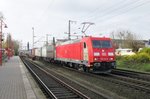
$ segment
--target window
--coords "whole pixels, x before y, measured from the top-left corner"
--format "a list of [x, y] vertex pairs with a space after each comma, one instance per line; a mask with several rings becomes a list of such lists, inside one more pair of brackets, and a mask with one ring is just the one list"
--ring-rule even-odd
[[127, 50], [127, 52], [133, 52], [131, 50]]
[[86, 48], [86, 43], [84, 41], [84, 48]]
[[93, 47], [94, 48], [111, 48], [112, 46], [110, 41], [108, 40], [94, 40], [92, 41]]

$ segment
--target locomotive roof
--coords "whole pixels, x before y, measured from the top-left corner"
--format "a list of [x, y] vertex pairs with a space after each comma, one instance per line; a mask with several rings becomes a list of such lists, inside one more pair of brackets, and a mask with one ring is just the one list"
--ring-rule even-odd
[[55, 45], [62, 45], [75, 43], [80, 42], [82, 39], [89, 38], [93, 40], [107, 40], [111, 38], [105, 37], [94, 37], [88, 36], [90, 37], [86, 37], [78, 39], [69, 40], [64, 42], [60, 42]]
[[63, 42], [62, 42], [56, 45], [62, 45], [74, 43], [79, 42], [82, 40], [80, 39], [72, 39], [74, 40], [70, 40]]
[[102, 39], [100, 40], [111, 39], [108, 37], [91, 37], [91, 39]]

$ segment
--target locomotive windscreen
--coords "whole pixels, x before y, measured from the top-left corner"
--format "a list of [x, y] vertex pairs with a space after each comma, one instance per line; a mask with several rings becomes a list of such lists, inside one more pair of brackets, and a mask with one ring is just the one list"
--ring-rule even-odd
[[112, 46], [111, 41], [107, 40], [92, 40], [93, 49], [94, 48], [112, 48]]

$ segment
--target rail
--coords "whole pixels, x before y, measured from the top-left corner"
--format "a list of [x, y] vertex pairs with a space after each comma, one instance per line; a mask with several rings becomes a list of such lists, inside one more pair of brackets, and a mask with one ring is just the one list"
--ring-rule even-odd
[[81, 92], [70, 86], [61, 80], [57, 78], [48, 72], [41, 68], [35, 64], [34, 64], [27, 60], [23, 59], [22, 59], [24, 63], [27, 67], [38, 80], [42, 87], [44, 87], [44, 88], [50, 97], [54, 99], [62, 98], [66, 99], [67, 98], [87, 99], [91, 99], [90, 98], [83, 94]]

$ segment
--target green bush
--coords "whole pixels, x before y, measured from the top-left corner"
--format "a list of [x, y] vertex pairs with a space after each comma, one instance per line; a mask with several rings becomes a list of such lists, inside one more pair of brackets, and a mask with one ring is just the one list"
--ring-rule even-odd
[[125, 57], [122, 56], [116, 56], [116, 60], [121, 60]]
[[150, 62], [150, 55], [147, 55], [149, 54], [142, 52], [144, 53], [139, 53], [135, 55], [127, 56], [120, 56], [116, 58], [118, 61], [122, 61], [124, 64], [129, 65], [130, 63], [130, 65], [138, 63], [146, 63]]
[[117, 63], [117, 67], [122, 68], [134, 70], [138, 70], [143, 71], [150, 72], [150, 48], [144, 48], [144, 49], [134, 55], [128, 56], [122, 56], [116, 57]]
[[125, 65], [131, 65], [135, 63], [136, 63], [136, 57], [137, 59], [136, 55], [132, 55], [130, 56], [125, 56], [123, 60], [122, 60]]
[[137, 56], [136, 60], [138, 61], [136, 62], [142, 63], [146, 63], [150, 61], [150, 55], [146, 54], [148, 53], [142, 52], [144, 53], [140, 53], [135, 56]]
[[150, 48], [144, 48], [138, 53], [148, 53], [146, 54], [150, 55]]

